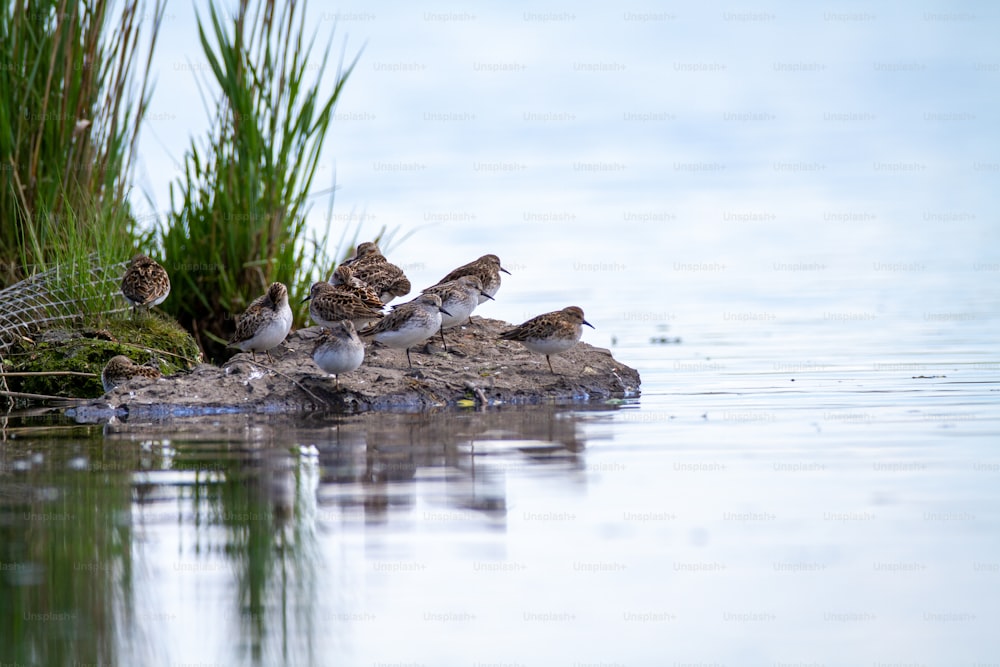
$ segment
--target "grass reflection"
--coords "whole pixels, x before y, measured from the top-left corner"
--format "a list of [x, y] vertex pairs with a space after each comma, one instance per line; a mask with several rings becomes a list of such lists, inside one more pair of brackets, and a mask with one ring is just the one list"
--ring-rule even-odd
[[[134, 447], [103, 448], [100, 439], [84, 440], [66, 437], [50, 441], [53, 446], [41, 448], [35, 442], [10, 441], [0, 448], [0, 664], [57, 665], [80, 663], [119, 664], [115, 639], [130, 622], [121, 612], [130, 608], [133, 591], [132, 531], [129, 519], [132, 489], [120, 471], [136, 465]], [[88, 460], [98, 464], [92, 472], [87, 469]], [[100, 435], [89, 428], [91, 436]]]
[[[340, 415], [318, 413], [280, 424], [249, 416], [158, 425], [116, 424], [101, 430], [69, 428], [66, 437], [42, 431], [0, 449], [0, 557], [2, 582], [0, 656], [5, 663], [33, 664], [186, 662], [195, 659], [222, 664], [318, 663], [326, 653], [348, 651], [359, 619], [369, 618], [357, 607], [360, 559], [381, 555], [351, 548], [352, 536], [418, 527], [434, 534], [475, 526], [504, 531], [507, 527], [506, 473], [517, 468], [582, 467], [583, 443], [577, 413], [535, 409], [480, 413]], [[201, 644], [201, 636], [233, 638]]]

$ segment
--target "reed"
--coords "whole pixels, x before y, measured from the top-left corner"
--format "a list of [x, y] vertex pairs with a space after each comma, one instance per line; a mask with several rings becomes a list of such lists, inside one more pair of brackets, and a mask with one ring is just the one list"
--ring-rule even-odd
[[314, 52], [315, 33], [306, 38], [304, 3], [265, 0], [252, 4], [244, 0], [230, 19], [222, 16], [213, 3], [206, 18], [198, 16], [199, 37], [210, 71], [208, 84], [218, 89], [218, 106], [206, 142], [191, 141], [184, 158], [184, 173], [170, 186], [171, 211], [158, 231], [174, 290], [185, 297], [169, 300], [163, 305], [194, 333], [206, 354], [217, 359], [225, 355], [224, 343], [235, 330], [235, 317], [274, 280], [287, 284], [299, 324], [307, 312], [299, 304], [311, 283], [330, 264], [325, 252], [328, 230], [317, 237], [307, 237], [308, 196], [336, 103], [357, 59], [345, 68], [340, 60], [329, 93], [322, 90], [333, 35], [319, 55]]
[[37, 270], [85, 264], [96, 250], [108, 263], [120, 260], [132, 243], [134, 225], [127, 199], [136, 144], [151, 92], [149, 68], [165, 3], [158, 1], [149, 13], [143, 0], [73, 2], [66, 0], [0, 2], [0, 161], [0, 287], [14, 283]]

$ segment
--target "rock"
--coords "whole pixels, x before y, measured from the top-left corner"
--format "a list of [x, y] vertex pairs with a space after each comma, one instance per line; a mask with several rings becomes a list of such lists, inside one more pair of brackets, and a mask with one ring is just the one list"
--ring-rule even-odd
[[638, 396], [640, 383], [638, 371], [616, 361], [608, 350], [580, 342], [568, 352], [551, 357], [556, 374], [549, 372], [544, 356], [528, 352], [520, 343], [497, 340], [498, 334], [512, 325], [498, 320], [473, 317], [473, 324], [448, 330], [446, 334], [451, 352], [445, 353], [439, 345], [415, 346], [411, 351], [413, 371], [407, 368], [405, 352], [375, 345], [367, 348], [365, 362], [358, 370], [340, 376], [340, 386], [313, 363], [311, 353], [319, 328], [314, 327], [293, 331], [282, 345], [272, 350], [273, 364], [261, 353], [256, 364], [248, 353], [237, 354], [221, 368], [202, 363], [191, 371], [151, 381], [138, 380], [123, 385], [101, 399], [76, 407], [70, 412], [81, 421], [104, 421], [111, 414], [132, 419], [237, 412], [295, 412], [317, 410], [352, 412], [371, 410], [415, 411], [448, 406], [523, 404], [558, 401], [607, 399]]

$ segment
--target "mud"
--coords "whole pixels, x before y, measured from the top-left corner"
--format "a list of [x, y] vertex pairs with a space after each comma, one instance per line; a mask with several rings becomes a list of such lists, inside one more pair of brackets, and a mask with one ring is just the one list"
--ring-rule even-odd
[[550, 372], [544, 356], [527, 352], [520, 343], [496, 340], [499, 332], [512, 326], [499, 320], [475, 317], [472, 324], [446, 331], [449, 352], [445, 352], [438, 336], [426, 347], [411, 348], [412, 372], [407, 366], [405, 352], [375, 345], [367, 349], [365, 363], [355, 371], [341, 375], [339, 385], [312, 362], [311, 353], [319, 328], [312, 327], [292, 332], [283, 344], [271, 351], [272, 361], [260, 353], [255, 364], [249, 353], [238, 354], [221, 367], [203, 364], [190, 371], [155, 380], [136, 379], [91, 402], [79, 405], [68, 412], [79, 421], [104, 421], [113, 417], [132, 420], [247, 412], [286, 413], [321, 410], [356, 412], [375, 410], [416, 411], [447, 407], [469, 408], [513, 404], [602, 400], [638, 396], [640, 383], [639, 372], [615, 360], [609, 351], [581, 342], [568, 352], [552, 357], [555, 374]]

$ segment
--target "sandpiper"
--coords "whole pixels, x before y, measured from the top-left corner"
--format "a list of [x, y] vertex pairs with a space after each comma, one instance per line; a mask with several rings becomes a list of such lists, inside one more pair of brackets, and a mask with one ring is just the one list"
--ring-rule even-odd
[[494, 298], [501, 284], [500, 272], [511, 274], [501, 266], [500, 260], [495, 254], [487, 254], [469, 263], [454, 269], [437, 283], [438, 285], [455, 280], [463, 276], [470, 275], [475, 276], [480, 279], [483, 289], [478, 301], [480, 305], [488, 298]]
[[132, 307], [134, 315], [139, 308], [149, 309], [163, 302], [170, 293], [170, 282], [169, 277], [165, 269], [153, 259], [144, 254], [137, 254], [129, 261], [121, 283], [121, 292]]
[[[427, 288], [422, 291], [423, 294], [436, 294], [442, 299], [442, 306], [451, 314], [443, 316], [440, 330], [442, 342], [447, 352], [447, 346], [444, 336], [444, 330], [450, 328], [461, 325], [467, 321], [471, 322], [471, 314], [479, 303], [479, 299], [483, 294], [483, 287], [479, 278], [472, 275], [467, 275], [454, 280]], [[493, 299], [487, 295], [486, 299]]]
[[348, 266], [353, 270], [355, 277], [371, 286], [379, 295], [380, 300], [385, 304], [390, 303], [394, 298], [404, 296], [410, 292], [411, 284], [401, 268], [391, 263], [384, 257], [376, 244], [372, 242], [363, 242], [357, 246], [354, 257], [345, 260], [343, 264]]
[[320, 326], [330, 328], [337, 322], [345, 319], [350, 320], [357, 326], [364, 326], [371, 322], [382, 318], [381, 306], [377, 308], [367, 304], [356, 294], [323, 281], [312, 284], [309, 295], [303, 301], [311, 301], [309, 308], [311, 318]]
[[405, 349], [409, 367], [413, 369], [409, 351], [410, 347], [434, 335], [441, 328], [442, 314], [451, 315], [442, 305], [440, 296], [433, 294], [422, 294], [415, 299], [395, 307], [379, 322], [358, 332], [361, 337], [373, 337], [376, 341], [392, 348]]
[[377, 291], [368, 284], [355, 276], [352, 268], [348, 265], [343, 264], [336, 268], [329, 282], [342, 291], [355, 294], [367, 305], [373, 308], [380, 309], [385, 305], [381, 300]]
[[356, 331], [354, 324], [349, 320], [343, 320], [333, 324], [318, 337], [312, 353], [313, 360], [317, 366], [327, 373], [334, 374], [337, 388], [339, 388], [339, 374], [356, 370], [364, 361], [364, 346]]
[[274, 362], [268, 351], [283, 342], [290, 331], [293, 317], [288, 298], [287, 286], [279, 282], [274, 282], [269, 287], [266, 293], [251, 302], [238, 321], [235, 334], [227, 346], [237, 348], [243, 351], [251, 351], [253, 359], [256, 362], [255, 351], [264, 351], [269, 360]]
[[118, 355], [109, 360], [102, 370], [101, 381], [106, 394], [121, 384], [138, 377], [153, 379], [161, 377], [161, 372], [155, 368], [139, 365], [126, 356]]
[[545, 355], [550, 371], [554, 373], [549, 355], [562, 353], [570, 349], [580, 340], [582, 333], [582, 325], [593, 326], [585, 320], [583, 310], [575, 305], [560, 310], [539, 315], [510, 330], [500, 333], [499, 338], [505, 340], [519, 341], [530, 351]]

